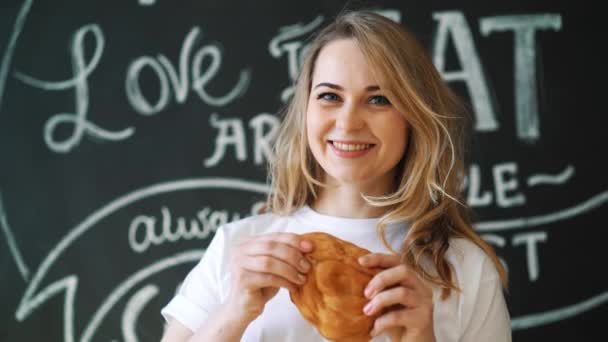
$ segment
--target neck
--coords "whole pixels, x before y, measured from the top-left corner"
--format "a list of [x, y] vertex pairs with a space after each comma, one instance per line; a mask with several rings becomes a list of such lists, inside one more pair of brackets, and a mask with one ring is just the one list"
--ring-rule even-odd
[[386, 195], [392, 188], [392, 183], [378, 184], [380, 182], [371, 182], [367, 184], [339, 183], [334, 180], [326, 180], [327, 187], [319, 189], [318, 197], [312, 202], [311, 207], [319, 213], [332, 216], [351, 218], [373, 218], [382, 216], [387, 211], [386, 207], [375, 207], [368, 204], [362, 196], [362, 194], [374, 196]]

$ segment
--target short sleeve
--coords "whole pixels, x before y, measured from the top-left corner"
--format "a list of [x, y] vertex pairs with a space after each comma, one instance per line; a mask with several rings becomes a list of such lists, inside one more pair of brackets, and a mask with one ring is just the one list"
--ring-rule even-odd
[[442, 291], [440, 287], [434, 287], [433, 294], [434, 303], [433, 314], [435, 338], [437, 342], [476, 342], [480, 341], [507, 342], [512, 341], [510, 319], [499, 274], [491, 258], [479, 247], [469, 240], [461, 239], [452, 239], [445, 259], [450, 263], [458, 290], [452, 291], [449, 297], [445, 299], [441, 298]]
[[476, 292], [469, 302], [471, 311], [468, 322], [464, 322], [461, 342], [491, 341], [496, 342], [512, 342], [512, 337], [510, 321], [510, 317], [504, 296], [501, 282], [492, 262], [487, 258], [484, 263], [484, 267], [486, 271], [480, 282]]
[[176, 294], [172, 299], [160, 312], [167, 322], [171, 318], [176, 320], [194, 332], [195, 332], [206, 319], [221, 303], [221, 281], [223, 272], [222, 268], [225, 251], [225, 233], [222, 228], [219, 228], [200, 261], [188, 274]]

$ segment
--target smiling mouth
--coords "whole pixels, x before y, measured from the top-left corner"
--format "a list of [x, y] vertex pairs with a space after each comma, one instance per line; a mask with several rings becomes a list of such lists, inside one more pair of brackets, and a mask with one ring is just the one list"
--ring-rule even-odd
[[332, 146], [338, 150], [346, 152], [357, 151], [362, 151], [370, 149], [375, 146], [375, 144], [361, 143], [350, 143], [340, 142], [329, 140], [328, 141]]

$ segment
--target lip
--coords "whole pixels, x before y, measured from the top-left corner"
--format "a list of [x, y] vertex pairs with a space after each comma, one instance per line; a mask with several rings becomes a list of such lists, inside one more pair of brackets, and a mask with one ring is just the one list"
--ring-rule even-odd
[[371, 143], [356, 141], [331, 140], [328, 140], [327, 143], [331, 149], [338, 157], [345, 158], [356, 158], [361, 157], [367, 154], [377, 146], [374, 144], [370, 144], [373, 146], [370, 148], [365, 150], [351, 151], [346, 151], [340, 150], [335, 147], [332, 142], [336, 141], [337, 142], [347, 144], [369, 144]]

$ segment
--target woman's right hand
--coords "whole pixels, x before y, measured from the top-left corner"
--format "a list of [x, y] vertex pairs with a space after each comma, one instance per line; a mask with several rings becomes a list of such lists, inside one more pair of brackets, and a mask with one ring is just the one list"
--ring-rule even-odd
[[266, 303], [275, 296], [281, 287], [292, 291], [305, 282], [306, 273], [310, 270], [310, 265], [303, 253], [311, 252], [314, 247], [311, 241], [292, 233], [272, 233], [256, 236], [242, 241], [234, 248], [230, 259], [231, 277], [231, 288], [225, 308], [240, 316], [241, 321], [251, 322], [262, 313]]

